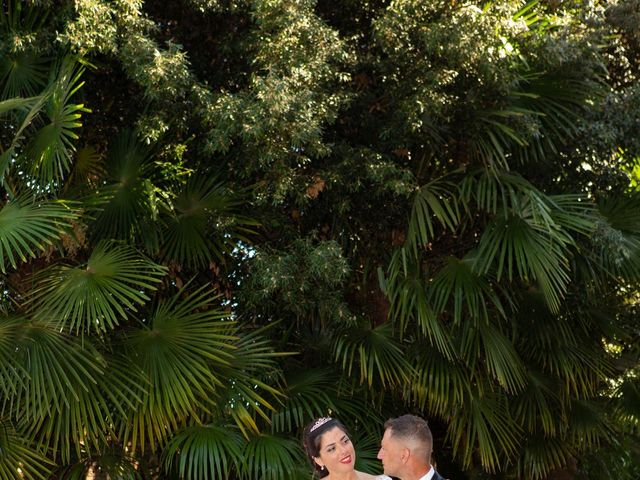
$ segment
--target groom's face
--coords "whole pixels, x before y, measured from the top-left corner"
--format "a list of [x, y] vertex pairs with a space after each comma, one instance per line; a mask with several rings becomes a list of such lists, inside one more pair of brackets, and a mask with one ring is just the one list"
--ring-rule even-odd
[[382, 462], [385, 475], [397, 477], [402, 473], [402, 467], [404, 464], [403, 457], [404, 445], [397, 439], [392, 436], [392, 431], [389, 427], [385, 432], [382, 439], [380, 449], [377, 458]]

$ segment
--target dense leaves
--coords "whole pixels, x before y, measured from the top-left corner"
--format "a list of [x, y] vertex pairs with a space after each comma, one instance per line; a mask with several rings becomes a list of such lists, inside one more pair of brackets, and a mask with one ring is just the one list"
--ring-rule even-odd
[[640, 278], [640, 142], [638, 0], [549, 1], [297, 0], [113, 0], [1, 0], [0, 5], [0, 478], [126, 478], [255, 479], [310, 478], [310, 467], [299, 445], [301, 430], [313, 416], [337, 415], [352, 430], [361, 469], [379, 473], [376, 451], [384, 419], [411, 411], [430, 419], [435, 436], [434, 457], [445, 477], [546, 479], [558, 476], [636, 478], [640, 461], [638, 285]]

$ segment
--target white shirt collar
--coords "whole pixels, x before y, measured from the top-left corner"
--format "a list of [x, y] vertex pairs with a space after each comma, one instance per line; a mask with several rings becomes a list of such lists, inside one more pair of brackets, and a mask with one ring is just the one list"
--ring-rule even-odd
[[422, 477], [418, 480], [431, 480], [435, 473], [434, 467], [430, 466], [430, 470]]

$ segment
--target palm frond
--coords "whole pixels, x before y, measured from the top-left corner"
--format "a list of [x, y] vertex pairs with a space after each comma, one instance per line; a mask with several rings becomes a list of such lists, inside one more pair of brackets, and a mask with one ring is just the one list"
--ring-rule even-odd
[[338, 332], [333, 343], [333, 352], [335, 360], [340, 363], [347, 376], [359, 373], [359, 383], [368, 385], [371, 389], [375, 381], [386, 387], [402, 385], [409, 381], [412, 374], [413, 368], [407, 361], [400, 346], [393, 337], [393, 328], [391, 322], [386, 322], [374, 328], [354, 328]]
[[525, 443], [523, 448], [523, 452], [518, 463], [518, 469], [523, 478], [529, 478], [533, 480], [541, 480], [548, 477], [552, 470], [565, 466], [575, 455], [575, 451], [571, 444], [564, 438], [557, 436], [536, 435], [538, 436], [530, 436]]
[[245, 239], [245, 235], [251, 231], [248, 227], [256, 223], [240, 213], [241, 199], [226, 188], [223, 183], [205, 175], [195, 174], [189, 179], [183, 191], [178, 195], [173, 204], [173, 215], [166, 220], [162, 249], [166, 258], [187, 266], [200, 267], [208, 265], [212, 258], [222, 258], [232, 240]]
[[415, 376], [407, 386], [406, 398], [411, 404], [415, 405], [422, 411], [428, 411], [446, 418], [450, 413], [452, 406], [462, 404], [465, 393], [465, 389], [468, 384], [469, 374], [463, 363], [458, 360], [450, 360], [434, 349], [424, 349], [421, 344], [417, 342], [409, 356], [409, 360], [415, 368]]
[[3, 87], [0, 96], [1, 99], [8, 99], [13, 97], [26, 96], [35, 96], [46, 85], [49, 68], [48, 60], [32, 52], [21, 51], [0, 56], [0, 83]]
[[509, 162], [510, 152], [515, 148], [527, 145], [527, 140], [509, 123], [509, 119], [522, 117], [526, 112], [510, 105], [500, 110], [484, 110], [475, 112], [478, 130], [472, 138], [470, 148], [472, 158], [483, 165], [491, 171], [509, 170]]
[[416, 324], [424, 337], [428, 339], [432, 345], [449, 358], [453, 358], [453, 349], [449, 335], [440, 322], [433, 308], [432, 304], [428, 302], [427, 281], [420, 276], [419, 266], [416, 260], [406, 248], [403, 247], [395, 251], [389, 264], [386, 278], [379, 272], [380, 281], [382, 290], [388, 297], [391, 305], [389, 313], [389, 318], [393, 323], [398, 325], [399, 333], [401, 337], [411, 325]]
[[429, 183], [420, 188], [415, 194], [410, 217], [407, 238], [407, 244], [417, 256], [417, 250], [425, 246], [434, 239], [434, 219], [438, 220], [442, 227], [454, 231], [460, 221], [460, 210], [456, 186], [449, 182], [438, 180]]
[[284, 478], [300, 478], [300, 465], [304, 465], [305, 458], [301, 448], [293, 439], [264, 434], [251, 436], [242, 453], [244, 467], [240, 477], [244, 480], [280, 480]]
[[612, 436], [617, 434], [612, 431], [601, 404], [596, 403], [594, 400], [582, 399], [574, 399], [571, 403], [568, 418], [572, 440], [572, 444], [579, 448], [592, 449], [597, 447]]
[[506, 312], [498, 295], [496, 285], [491, 283], [489, 277], [480, 275], [472, 269], [474, 260], [470, 258], [460, 259], [449, 257], [444, 267], [436, 275], [428, 287], [429, 300], [437, 313], [441, 314], [452, 307], [454, 323], [459, 324], [462, 320], [464, 312], [465, 321], [470, 321], [477, 325], [479, 321], [488, 321], [491, 307], [491, 313], [495, 312], [501, 316], [506, 318]]
[[531, 215], [533, 210], [529, 209], [494, 219], [483, 233], [477, 252], [475, 269], [484, 274], [495, 268], [497, 280], [500, 280], [505, 272], [509, 281], [513, 281], [516, 276], [530, 284], [536, 281], [551, 309], [559, 311], [561, 301], [570, 280], [567, 245], [572, 241], [564, 232], [550, 231], [535, 221]]
[[40, 186], [44, 187], [54, 181], [64, 179], [71, 169], [72, 156], [75, 151], [74, 141], [78, 138], [76, 130], [82, 125], [79, 121], [83, 113], [90, 112], [81, 104], [71, 103], [71, 99], [84, 83], [81, 79], [84, 69], [78, 66], [73, 58], [67, 57], [61, 63], [48, 89], [47, 100], [44, 109], [47, 118], [44, 125], [34, 135], [27, 149], [26, 154], [29, 158], [29, 163], [33, 177], [38, 179]]
[[34, 305], [38, 316], [48, 319], [58, 327], [70, 331], [91, 333], [95, 332], [102, 333], [117, 326], [120, 321], [125, 319], [140, 306], [144, 304], [150, 299], [146, 292], [155, 290], [157, 285], [166, 272], [165, 268], [150, 261], [126, 246], [102, 243], [94, 249], [86, 264], [75, 267], [60, 265], [53, 266], [40, 272], [35, 277], [36, 284], [30, 300]]
[[378, 430], [372, 435], [365, 432], [361, 435], [359, 431], [357, 432], [351, 432], [351, 438], [356, 454], [356, 462], [355, 466], [357, 470], [366, 472], [372, 474], [378, 474], [381, 470], [380, 460], [376, 459], [380, 448], [380, 434]]
[[149, 325], [131, 332], [126, 340], [131, 356], [149, 378], [149, 392], [143, 404], [132, 412], [132, 422], [125, 422], [125, 436], [132, 444], [132, 448], [144, 448], [147, 441], [153, 446], [165, 440], [168, 433], [191, 415], [197, 416], [197, 408], [208, 409], [215, 396], [215, 388], [224, 385], [227, 380], [220, 371], [233, 360], [234, 341], [236, 341], [234, 323], [227, 318], [228, 314], [214, 304], [215, 296], [204, 287], [190, 294], [180, 291], [170, 299], [159, 303], [150, 317]]
[[186, 478], [204, 480], [229, 478], [242, 460], [243, 439], [234, 427], [229, 425], [205, 425], [189, 427], [181, 431], [171, 438], [163, 452], [163, 467], [166, 472], [177, 471], [180, 478]]
[[107, 366], [104, 359], [85, 339], [82, 343], [77, 339], [68, 337], [47, 325], [23, 320], [19, 326], [21, 330], [15, 350], [12, 364], [17, 366], [23, 374], [21, 381], [16, 387], [16, 392], [8, 406], [13, 416], [19, 420], [20, 428], [41, 445], [46, 445], [56, 456], [60, 449], [63, 459], [69, 459], [71, 450], [79, 451], [81, 442], [88, 447], [97, 445], [108, 430], [109, 412], [105, 396], [101, 395], [99, 383]]
[[[47, 92], [39, 96], [24, 98], [13, 98], [6, 100], [0, 102], [0, 116], [8, 112], [15, 113], [14, 111], [18, 111], [20, 115], [15, 115], [16, 128], [11, 141], [10, 145], [6, 146], [0, 154], [0, 184], [7, 187], [5, 178], [15, 159], [17, 150], [23, 139], [23, 132], [28, 128], [44, 107], [48, 94]], [[10, 192], [14, 195], [17, 192]]]
[[509, 416], [504, 402], [492, 395], [479, 396], [475, 393], [469, 393], [464, 403], [464, 407], [456, 408], [452, 416], [447, 436], [448, 440], [452, 442], [454, 455], [459, 456], [463, 466], [471, 466], [474, 452], [476, 452], [484, 469], [490, 472], [498, 470], [514, 458], [518, 452], [521, 432], [520, 427]]
[[77, 150], [76, 157], [72, 170], [67, 181], [67, 186], [71, 186], [75, 183], [86, 185], [97, 186], [99, 179], [103, 178], [105, 174], [104, 164], [104, 160], [99, 152], [91, 145], [86, 145]]
[[158, 219], [159, 207], [164, 201], [164, 193], [157, 188], [152, 179], [155, 172], [151, 150], [137, 139], [135, 132], [126, 130], [120, 133], [110, 146], [107, 156], [104, 184], [97, 193], [98, 198], [95, 202], [98, 207], [94, 213], [95, 221], [92, 226], [92, 234], [97, 238], [114, 238], [124, 240], [142, 238], [149, 247], [157, 248], [158, 239], [157, 228], [153, 222]]
[[49, 15], [49, 11], [41, 8], [38, 4], [26, 3], [20, 0], [6, 0], [4, 8], [0, 10], [0, 28], [7, 34], [30, 32], [36, 31], [42, 27]]
[[238, 331], [238, 337], [234, 343], [233, 359], [227, 367], [223, 367], [221, 371], [225, 375], [227, 382], [226, 394], [222, 403], [224, 410], [234, 421], [244, 436], [248, 437], [250, 431], [256, 433], [260, 431], [255, 417], [259, 417], [270, 423], [270, 413], [275, 412], [277, 407], [284, 399], [284, 395], [275, 385], [281, 384], [281, 374], [276, 358], [291, 355], [290, 353], [274, 351], [271, 341], [265, 334], [267, 327], [250, 332]]
[[529, 370], [527, 374], [527, 386], [510, 402], [514, 417], [518, 423], [522, 426], [528, 434], [535, 434], [540, 431], [545, 435], [554, 436], [559, 433], [563, 422], [562, 407], [557, 391], [558, 381], [548, 374]]
[[45, 480], [49, 478], [54, 465], [52, 461], [39, 451], [31, 446], [18, 434], [10, 423], [0, 419], [0, 480], [19, 480], [24, 478]]
[[283, 402], [271, 416], [272, 432], [285, 432], [300, 429], [312, 418], [316, 418], [323, 415], [329, 410], [335, 411], [336, 407], [331, 394], [335, 387], [335, 382], [332, 378], [332, 372], [328, 370], [321, 370], [313, 369], [295, 373], [287, 376], [283, 393], [286, 398]]
[[[538, 130], [546, 134], [533, 134], [528, 140], [527, 144], [518, 149], [513, 150], [515, 158], [522, 162], [544, 162], [549, 155], [557, 153], [563, 145], [576, 136], [581, 126], [583, 113], [591, 101], [603, 96], [606, 92], [603, 82], [598, 83], [586, 78], [563, 78], [554, 72], [541, 72], [537, 73], [528, 71], [524, 73], [516, 83], [511, 95], [512, 106], [535, 113], [534, 120], [538, 125]], [[526, 65], [522, 66], [527, 69]]]
[[28, 257], [35, 258], [37, 250], [43, 250], [57, 240], [62, 232], [70, 227], [71, 222], [78, 218], [78, 214], [70, 203], [61, 201], [43, 201], [37, 202], [21, 199], [5, 204], [0, 211], [0, 271], [7, 273], [7, 261], [13, 268], [17, 267], [19, 261], [26, 261]]
[[553, 314], [543, 300], [534, 293], [530, 293], [521, 301], [521, 308], [518, 313], [518, 329], [517, 350], [527, 363], [535, 366], [545, 374], [551, 374], [557, 381], [553, 385], [555, 394], [574, 395], [580, 398], [595, 396], [601, 381], [605, 379], [611, 370], [610, 362], [605, 358], [595, 358], [587, 343], [580, 338], [581, 332], [577, 329], [571, 315], [583, 315], [583, 313], [563, 312], [559, 315]]
[[623, 425], [627, 425], [630, 431], [640, 428], [640, 379], [636, 376], [630, 375], [618, 384], [612, 395], [611, 405], [616, 416], [622, 420]]
[[63, 480], [84, 480], [88, 478], [93, 478], [98, 475], [119, 480], [142, 480], [143, 476], [135, 464], [135, 460], [119, 450], [111, 448], [110, 450], [99, 455], [87, 458], [80, 462], [66, 468], [56, 478]]
[[[15, 395], [19, 387], [24, 387], [23, 380], [25, 376], [25, 372], [15, 360], [15, 349], [21, 333], [24, 320], [18, 317], [11, 317], [0, 314], [0, 394], [5, 398], [10, 398]], [[5, 407], [0, 408], [1, 415]]]
[[490, 321], [479, 328], [479, 336], [484, 355], [483, 356], [487, 370], [504, 389], [511, 393], [515, 393], [521, 391], [526, 382], [524, 365], [512, 342], [497, 328]]
[[640, 278], [640, 230], [637, 223], [640, 219], [638, 212], [640, 207], [640, 194], [635, 193], [630, 195], [613, 197], [601, 200], [598, 205], [598, 211], [599, 217], [596, 223], [597, 227], [592, 238], [593, 253], [592, 260], [598, 269], [602, 269], [614, 278], [620, 275], [629, 280]]

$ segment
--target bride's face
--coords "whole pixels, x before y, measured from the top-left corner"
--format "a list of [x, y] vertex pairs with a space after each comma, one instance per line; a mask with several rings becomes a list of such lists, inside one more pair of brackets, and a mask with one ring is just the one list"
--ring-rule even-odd
[[347, 434], [338, 427], [334, 427], [333, 429], [329, 430], [322, 435], [320, 443], [320, 450], [319, 457], [315, 458], [316, 463], [321, 466], [325, 466], [330, 473], [342, 473], [354, 470], [356, 457], [353, 445]]

